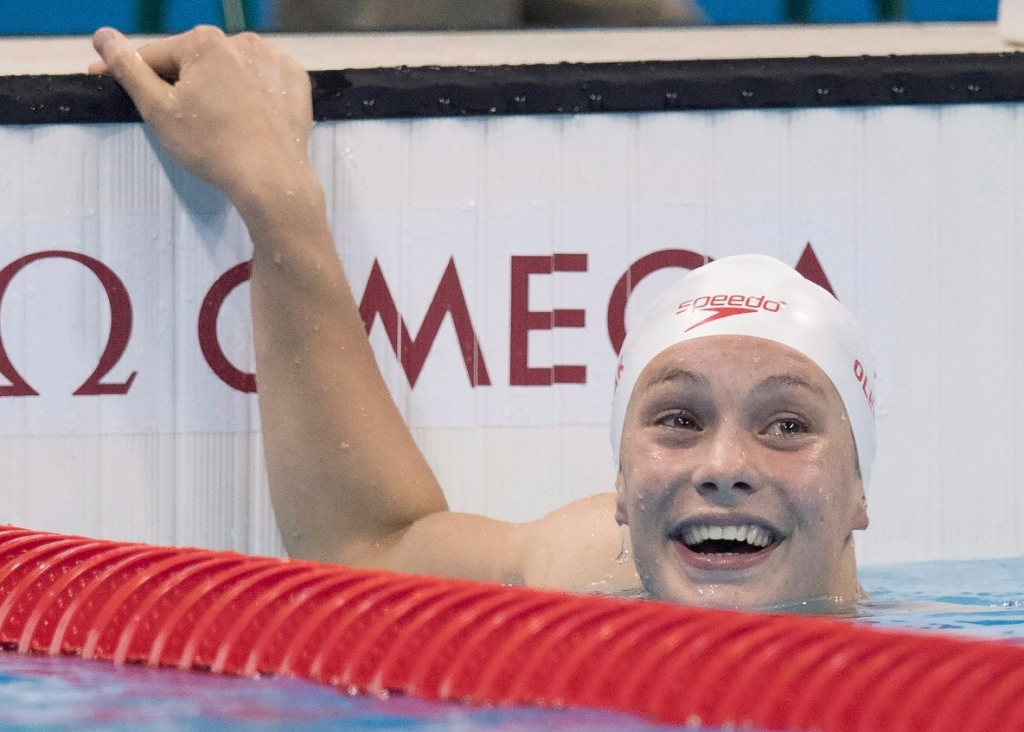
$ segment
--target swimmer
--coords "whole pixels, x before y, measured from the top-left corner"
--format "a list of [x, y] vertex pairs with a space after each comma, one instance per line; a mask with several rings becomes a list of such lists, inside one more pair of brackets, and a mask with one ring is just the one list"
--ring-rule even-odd
[[615, 490], [572, 503], [535, 522], [516, 524], [449, 511], [441, 488], [408, 431], [381, 377], [329, 231], [323, 190], [307, 154], [311, 118], [310, 83], [307, 72], [264, 39], [248, 33], [233, 37], [206, 26], [138, 48], [113, 29], [97, 30], [93, 43], [101, 58], [89, 72], [111, 74], [124, 86], [159, 141], [184, 168], [223, 191], [239, 211], [254, 243], [251, 291], [260, 408], [271, 497], [286, 549], [295, 558], [581, 592], [644, 594], [663, 600], [722, 607], [772, 608], [814, 603], [846, 607], [860, 598], [852, 531], [867, 527], [864, 487], [869, 477], [876, 438], [865, 379], [873, 378], [868, 356], [851, 318], [836, 300], [782, 264], [760, 255], [727, 258], [694, 271], [658, 299], [633, 328], [623, 349], [612, 414], [612, 436], [618, 467]]

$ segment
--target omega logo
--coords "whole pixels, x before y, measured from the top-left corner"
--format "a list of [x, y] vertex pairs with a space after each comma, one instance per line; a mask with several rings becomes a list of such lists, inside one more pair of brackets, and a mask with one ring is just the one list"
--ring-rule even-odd
[[[418, 331], [411, 331], [391, 292], [380, 264], [375, 259], [358, 306], [367, 334], [379, 320], [411, 387], [415, 387], [445, 319], [451, 320], [470, 387], [489, 387], [492, 381], [453, 256], [444, 270]], [[587, 383], [587, 364], [534, 364], [529, 352], [529, 334], [534, 331], [586, 327], [586, 309], [531, 310], [530, 304], [531, 278], [549, 276], [579, 276], [589, 271], [588, 253], [556, 253], [550, 256], [512, 255], [509, 260], [510, 312], [507, 335], [510, 387], [532, 387]], [[12, 280], [27, 266], [48, 259], [67, 259], [82, 265], [94, 274], [106, 292], [111, 314], [110, 334], [95, 369], [72, 395], [77, 396], [126, 395], [137, 377], [135, 370], [121, 383], [106, 380], [125, 353], [132, 333], [133, 309], [127, 287], [110, 267], [91, 256], [71, 251], [49, 250], [26, 255], [0, 269], [0, 306]], [[218, 338], [217, 322], [225, 301], [234, 290], [251, 278], [251, 260], [232, 266], [214, 282], [201, 303], [196, 330], [201, 355], [213, 373], [228, 386], [243, 393], [256, 393], [256, 375], [242, 370], [229, 361]], [[608, 298], [606, 327], [610, 345], [617, 355], [626, 335], [625, 312], [632, 292], [641, 281], [662, 268], [694, 269], [710, 261], [709, 257], [683, 248], [655, 251], [634, 261], [617, 281]], [[0, 384], [0, 397], [22, 397], [39, 395], [11, 362], [0, 333], [0, 375], [9, 385]], [[809, 242], [795, 267], [803, 276], [835, 294]], [[873, 400], [866, 375], [856, 374], [871, 404]]]

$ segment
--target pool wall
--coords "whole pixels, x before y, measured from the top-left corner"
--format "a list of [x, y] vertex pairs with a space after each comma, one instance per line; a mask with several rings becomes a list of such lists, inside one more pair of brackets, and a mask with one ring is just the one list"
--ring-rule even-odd
[[[1024, 554], [1024, 498], [1020, 498], [1024, 356], [1017, 339], [1024, 260], [1018, 253], [1024, 163], [1022, 61], [999, 42], [992, 24], [836, 29], [708, 30], [457, 35], [444, 48], [434, 35], [280, 38], [311, 69], [382, 69], [343, 76], [321, 73], [312, 155], [327, 190], [329, 214], [356, 298], [375, 319], [371, 334], [382, 372], [455, 508], [520, 521], [614, 484], [607, 423], [617, 343], [630, 318], [657, 289], [703, 258], [746, 252], [772, 253], [831, 288], [866, 326], [879, 373], [866, 375], [865, 390], [875, 397], [880, 449], [869, 492], [872, 526], [857, 545], [863, 562]], [[253, 384], [245, 270], [250, 244], [239, 219], [219, 194], [180, 171], [122, 109], [110, 84], [78, 93], [73, 76], [39, 81], [34, 87], [7, 75], [0, 83], [0, 340], [0, 521], [70, 533], [274, 554], [281, 551], [267, 497]], [[0, 41], [0, 74], [82, 71], [90, 56], [86, 39]], [[399, 357], [383, 322], [399, 315], [410, 335]], [[420, 327], [431, 310], [447, 314], [436, 333]], [[582, 65], [501, 68], [568, 60]], [[729, 62], [756, 54], [769, 62]]]

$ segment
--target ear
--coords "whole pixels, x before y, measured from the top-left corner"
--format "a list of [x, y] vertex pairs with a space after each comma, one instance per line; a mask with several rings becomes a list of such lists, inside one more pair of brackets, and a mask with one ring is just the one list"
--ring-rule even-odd
[[854, 524], [852, 528], [855, 530], [864, 530], [868, 528], [869, 522], [866, 495], [863, 487], [863, 483], [858, 478], [858, 484], [857, 488], [859, 492], [859, 499], [854, 514]]
[[616, 505], [615, 520], [620, 526], [624, 525], [628, 525], [628, 515], [626, 507], [626, 501], [624, 479], [621, 470], [616, 477], [615, 485], [616, 493]]

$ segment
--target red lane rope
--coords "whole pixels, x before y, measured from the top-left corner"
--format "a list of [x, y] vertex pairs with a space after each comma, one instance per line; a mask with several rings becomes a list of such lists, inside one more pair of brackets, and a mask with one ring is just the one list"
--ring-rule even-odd
[[823, 618], [753, 614], [564, 594], [192, 549], [161, 548], [62, 536], [0, 526], [0, 646], [14, 650], [246, 674], [292, 675], [328, 683], [348, 691], [412, 693], [425, 698], [505, 705], [585, 706], [640, 714], [664, 722], [822, 732], [984, 732], [1024, 728], [1024, 645], [884, 630]]

